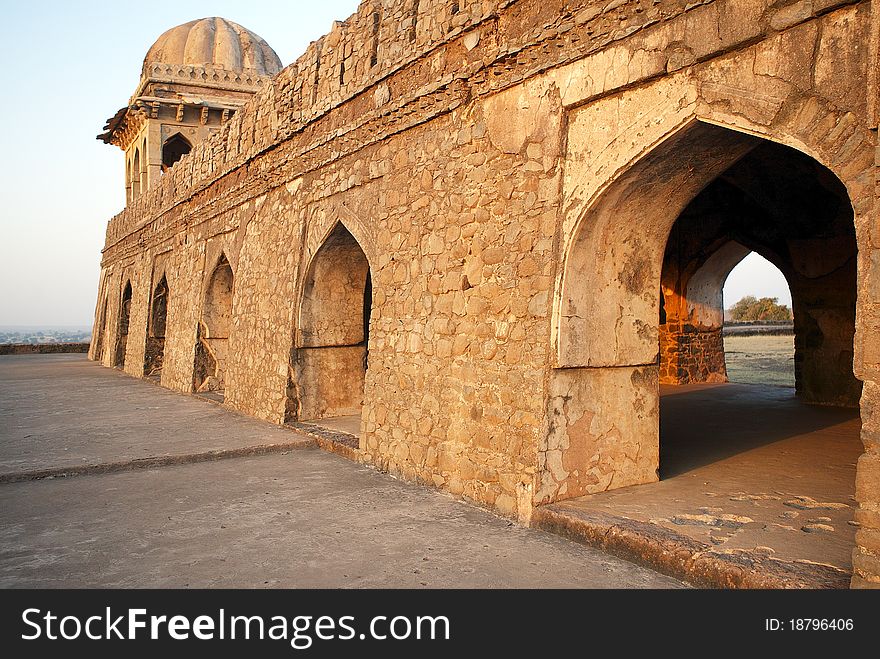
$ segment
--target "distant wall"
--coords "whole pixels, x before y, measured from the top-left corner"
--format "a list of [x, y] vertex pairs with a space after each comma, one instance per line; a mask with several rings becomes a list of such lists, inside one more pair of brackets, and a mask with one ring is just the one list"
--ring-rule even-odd
[[0, 355], [44, 354], [69, 353], [88, 353], [90, 344], [88, 343], [59, 343], [55, 344], [0, 344]]
[[792, 321], [756, 321], [754, 322], [726, 322], [723, 327], [723, 332], [724, 336], [763, 335], [794, 335], [794, 325]]

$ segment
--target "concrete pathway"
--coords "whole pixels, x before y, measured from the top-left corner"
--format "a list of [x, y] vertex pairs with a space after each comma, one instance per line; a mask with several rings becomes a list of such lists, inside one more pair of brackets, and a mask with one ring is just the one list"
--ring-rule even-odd
[[[646, 587], [679, 588], [682, 582], [551, 534], [523, 528], [439, 491], [407, 483], [315, 448], [275, 454], [121, 472], [0, 484], [0, 587], [124, 586], [129, 587]], [[66, 463], [70, 455], [91, 460], [135, 455], [158, 436], [162, 450], [185, 454], [208, 447], [220, 447], [295, 436], [293, 432], [240, 416], [195, 398], [174, 394], [73, 356], [0, 357], [1, 442], [3, 463], [18, 468]]]

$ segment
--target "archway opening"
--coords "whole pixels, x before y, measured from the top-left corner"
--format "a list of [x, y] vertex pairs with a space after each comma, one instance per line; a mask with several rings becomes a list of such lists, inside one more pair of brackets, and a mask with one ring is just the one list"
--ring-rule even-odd
[[[719, 331], [723, 323], [723, 286], [734, 267], [745, 260], [764, 262], [786, 282], [794, 313], [795, 353], [794, 385], [799, 397], [808, 403], [857, 408], [861, 388], [852, 371], [856, 292], [856, 245], [852, 209], [845, 188], [833, 174], [803, 152], [763, 140], [703, 188], [683, 209], [670, 229], [663, 256], [661, 280], [667, 324], [660, 328], [660, 383], [727, 382]], [[756, 307], [746, 318], [771, 322], [784, 310], [755, 299]], [[754, 251], [760, 258], [747, 256]]]
[[196, 392], [222, 400], [224, 395], [228, 342], [230, 332], [233, 308], [234, 275], [230, 264], [224, 253], [221, 255], [207, 282], [198, 333], [194, 371], [194, 387]]
[[724, 351], [727, 379], [731, 383], [769, 385], [795, 388], [793, 315], [790, 289], [782, 272], [769, 261], [755, 252], [751, 252], [733, 268], [724, 283], [723, 293], [724, 309]]
[[299, 311], [295, 345], [291, 359], [291, 380], [288, 394], [287, 421], [308, 421], [354, 437], [360, 436], [361, 415], [368, 360], [369, 332], [372, 303], [372, 283], [369, 263], [363, 250], [351, 233], [340, 223], [333, 229], [315, 255], [305, 278]]
[[660, 341], [659, 380], [661, 385], [732, 382], [795, 387], [794, 362], [794, 337], [790, 290], [784, 274], [768, 260], [733, 239], [717, 248], [715, 240], [709, 246], [710, 252], [687, 253], [687, 246], [682, 247], [678, 231], [674, 228], [666, 249], [661, 287], [659, 330]]
[[180, 133], [176, 133], [165, 141], [162, 148], [162, 171], [164, 172], [171, 168], [175, 164], [185, 155], [191, 151], [192, 147], [191, 143], [184, 137]]
[[124, 368], [127, 348], [127, 343], [129, 331], [130, 316], [132, 297], [132, 287], [130, 281], [127, 281], [120, 301], [116, 343], [114, 355], [113, 366], [119, 368]]
[[131, 187], [132, 199], [136, 198], [140, 195], [142, 186], [141, 173], [141, 165], [139, 149], [135, 148], [132, 162], [131, 175]]
[[[829, 564], [824, 577], [846, 581], [853, 541], [851, 522], [856, 458], [860, 455], [858, 404], [860, 385], [852, 370], [856, 290], [856, 246], [852, 207], [843, 183], [817, 161], [795, 149], [721, 127], [694, 121], [634, 163], [593, 202], [569, 250], [557, 320], [559, 370], [553, 373], [549, 446], [560, 446], [561, 460], [554, 463], [566, 496], [596, 493], [586, 508], [613, 501], [616, 512], [662, 526], [712, 547], [772, 548], [778, 558]], [[776, 265], [790, 285], [794, 312], [795, 388], [728, 384], [723, 345], [723, 284], [732, 268], [752, 251]], [[607, 490], [641, 484], [638, 488], [600, 494]]]
[[164, 360], [165, 340], [169, 291], [166, 275], [163, 274], [154, 289], [151, 301], [147, 330], [147, 336], [145, 348], [144, 375], [156, 379], [160, 378]]

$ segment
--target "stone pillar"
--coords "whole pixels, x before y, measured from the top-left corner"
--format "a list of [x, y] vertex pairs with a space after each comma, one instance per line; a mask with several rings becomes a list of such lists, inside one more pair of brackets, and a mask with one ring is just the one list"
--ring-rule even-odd
[[[853, 575], [851, 584], [853, 588], [880, 588], [880, 383], [880, 267], [880, 243], [876, 230], [871, 230], [868, 239], [860, 242], [859, 299], [858, 331], [860, 348], [854, 367], [864, 382], [860, 402], [862, 423], [861, 436], [865, 451], [858, 461], [856, 479], [856, 497], [859, 505], [854, 518], [859, 525], [856, 535], [856, 546], [853, 552]], [[873, 0], [872, 7], [868, 91], [869, 119], [876, 141], [878, 121], [880, 121], [880, 86], [878, 82], [880, 59], [880, 0]], [[880, 148], [876, 149], [873, 228], [880, 225]], [[863, 248], [867, 242], [874, 248], [869, 253]]]
[[[880, 588], [880, 386], [874, 381], [865, 381], [861, 401], [862, 430], [861, 435], [865, 448], [865, 452], [858, 461], [856, 478], [856, 496], [859, 506], [855, 513], [855, 520], [859, 525], [856, 535], [856, 547], [853, 552], [853, 567], [852, 588]], [[880, 340], [875, 334], [874, 341]]]
[[829, 307], [827, 303], [803, 301], [793, 294], [795, 343], [795, 383], [798, 397], [811, 404], [830, 405], [844, 407], [858, 407], [862, 383], [854, 377], [852, 368], [854, 321], [852, 310]]
[[861, 383], [855, 376], [853, 371], [857, 276], [855, 240], [845, 237], [789, 241], [791, 264], [788, 278], [793, 300], [795, 341], [795, 379], [798, 396], [807, 403], [857, 408], [861, 391]]
[[130, 204], [133, 200], [132, 181], [132, 167], [130, 158], [128, 153], [126, 153], [125, 168], [125, 185], [126, 205]]
[[161, 124], [156, 121], [151, 121], [148, 125], [145, 144], [145, 177], [144, 190], [154, 187], [158, 182], [162, 175], [162, 135]]
[[681, 232], [672, 230], [664, 258], [661, 291], [663, 302], [660, 321], [660, 384], [679, 384], [717, 382], [727, 382], [727, 376], [723, 340], [723, 286], [730, 271], [749, 253], [749, 249], [734, 241], [729, 241], [708, 256], [699, 253], [682, 258], [683, 251], [677, 247]]
[[542, 476], [535, 503], [540, 504], [658, 480], [659, 456], [659, 400], [657, 367], [653, 365], [621, 366], [599, 368], [565, 368], [552, 371], [549, 385], [548, 418], [549, 426], [546, 452], [539, 464]]
[[124, 367], [125, 372], [136, 377], [142, 377], [146, 342], [147, 326], [147, 321], [150, 304], [151, 255], [147, 253], [142, 253], [129, 270], [132, 287], [132, 297], [129, 318], [129, 324]]
[[99, 282], [98, 293], [88, 356], [89, 359], [95, 361], [102, 361], [107, 337], [107, 324], [109, 312], [108, 291], [108, 284], [110, 274], [106, 268], [102, 267], [99, 278]]

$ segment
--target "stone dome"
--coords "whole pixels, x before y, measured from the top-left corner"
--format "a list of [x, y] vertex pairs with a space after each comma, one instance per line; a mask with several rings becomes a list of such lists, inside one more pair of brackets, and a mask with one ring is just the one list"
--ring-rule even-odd
[[214, 67], [236, 72], [249, 71], [261, 76], [274, 76], [282, 67], [279, 57], [271, 47], [258, 35], [235, 23], [219, 17], [210, 17], [191, 21], [168, 30], [159, 37], [149, 50], [144, 60], [144, 72], [150, 64], [159, 63], [200, 67]]

